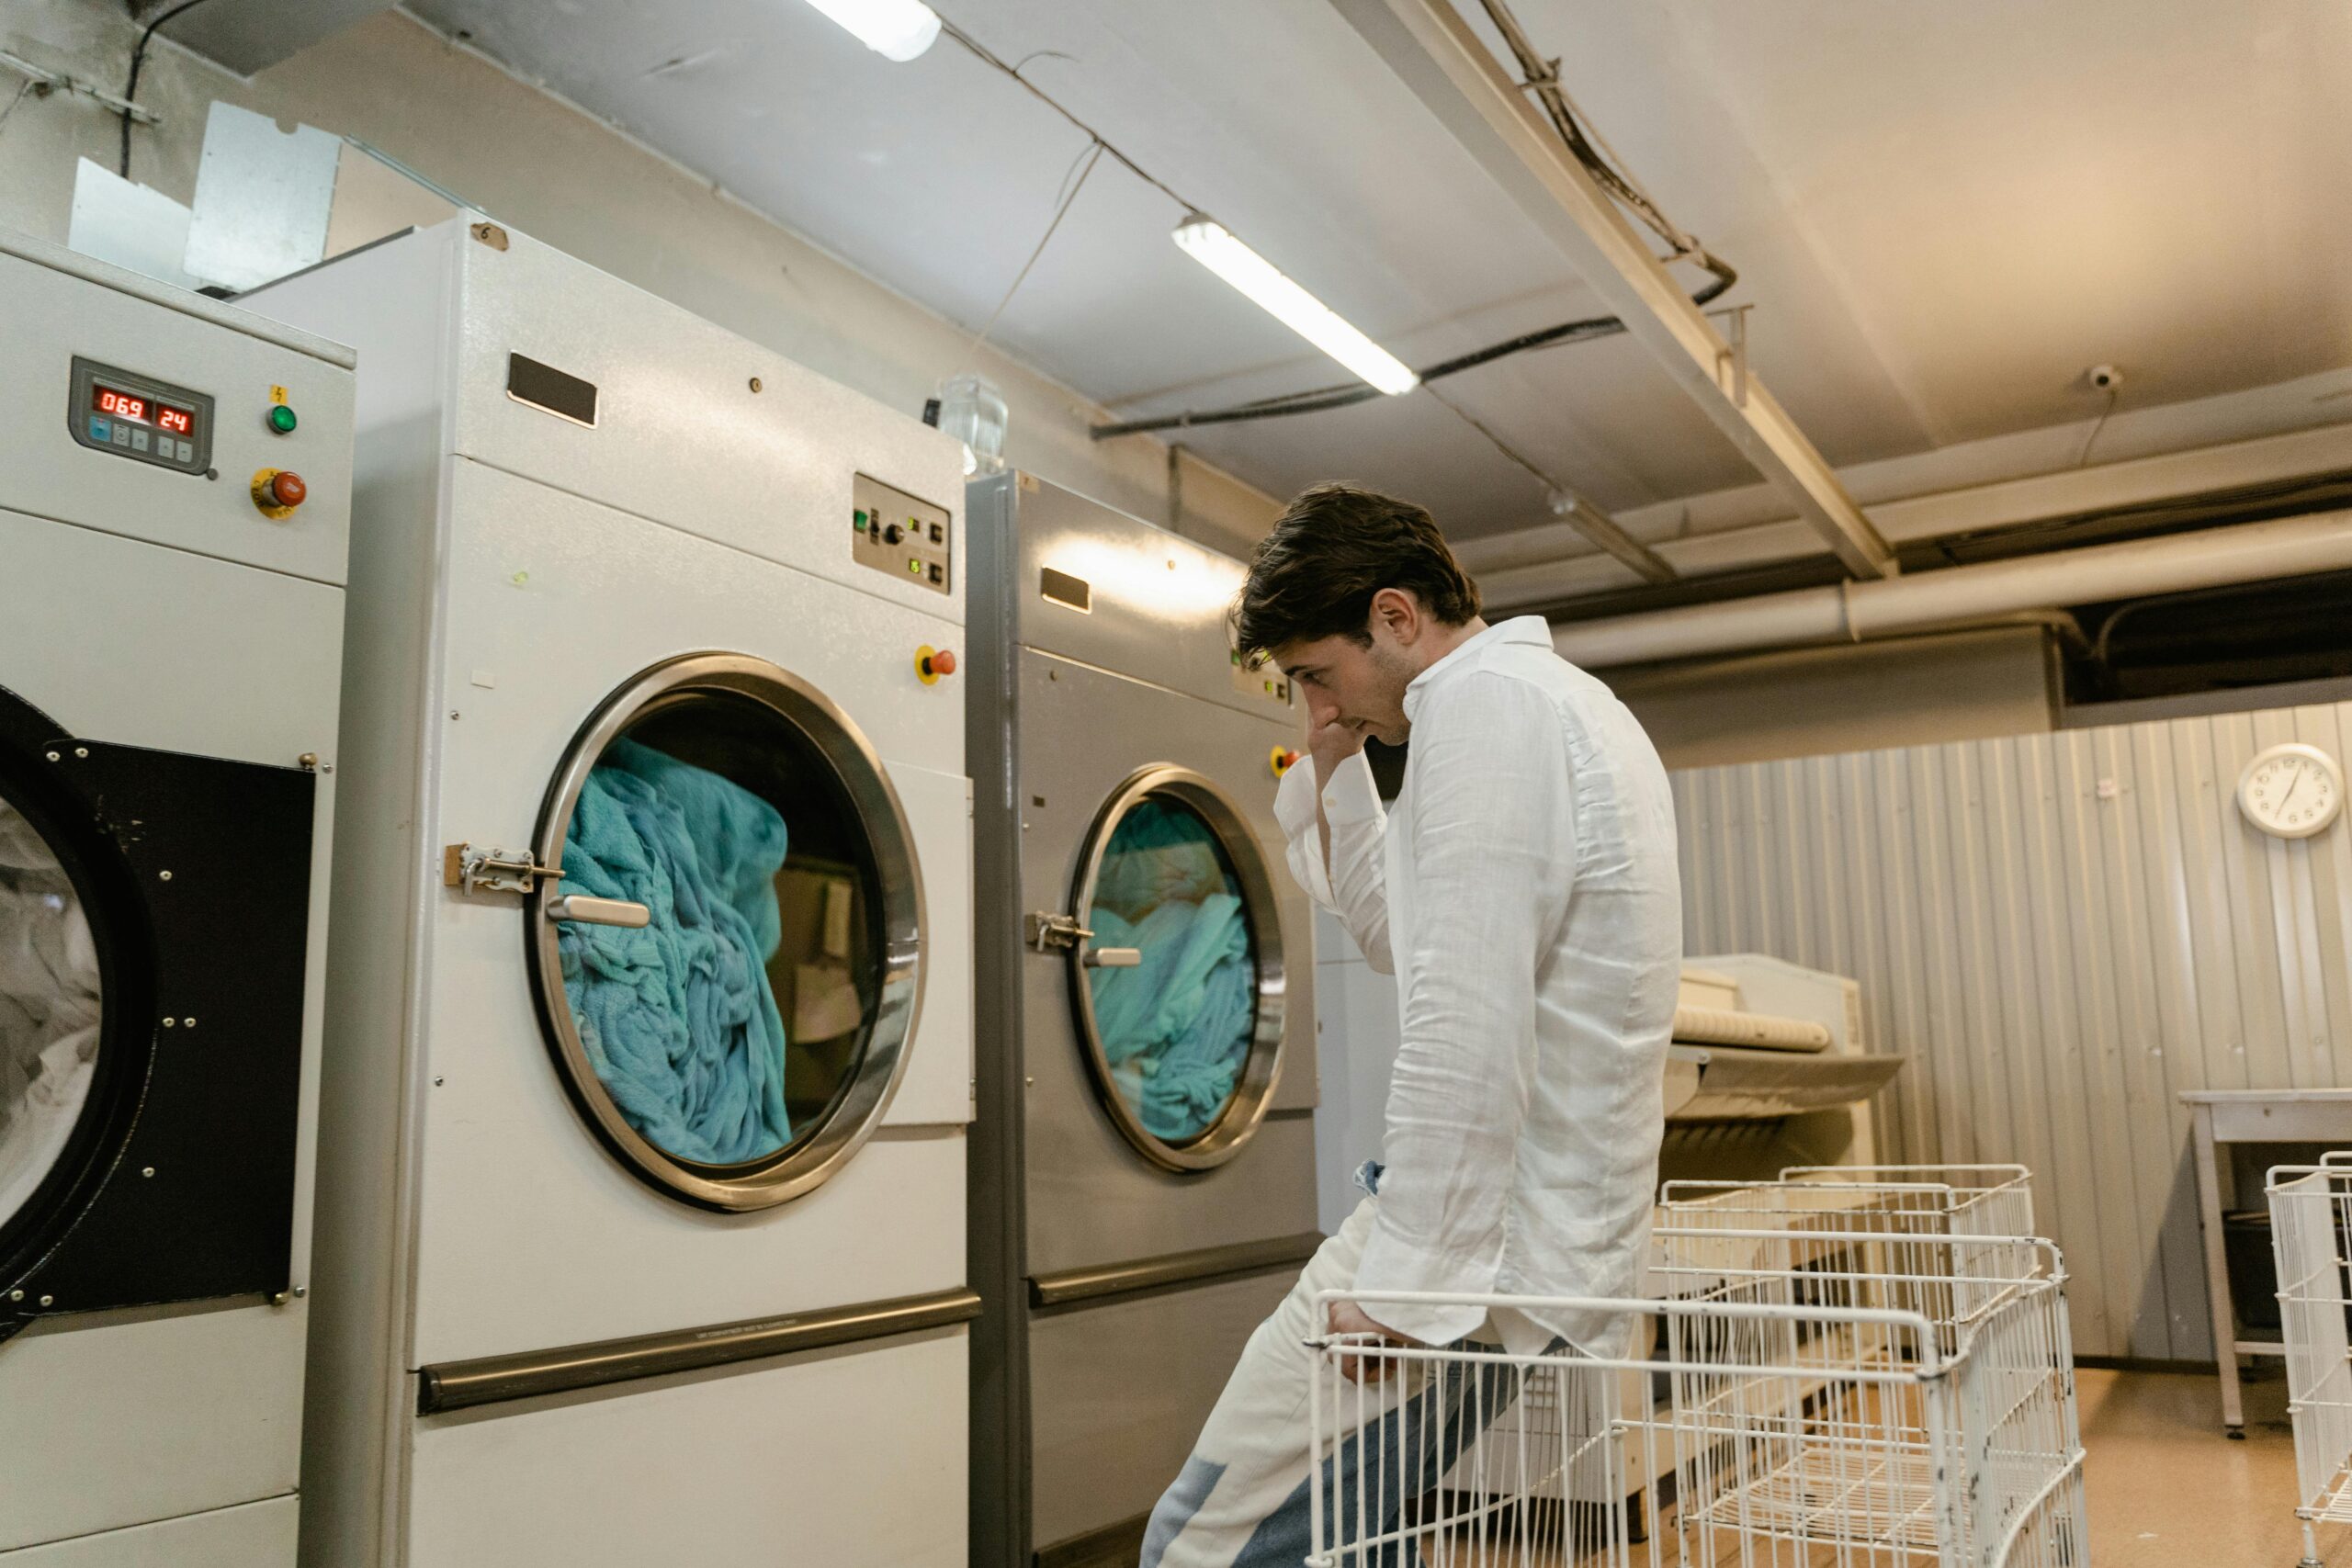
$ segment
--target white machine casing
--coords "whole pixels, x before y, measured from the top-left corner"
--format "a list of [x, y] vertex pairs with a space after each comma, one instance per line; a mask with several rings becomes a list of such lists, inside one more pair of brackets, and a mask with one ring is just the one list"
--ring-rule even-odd
[[[0, 1347], [0, 1557], [7, 1568], [283, 1568], [294, 1560], [312, 1193], [350, 475], [354, 355], [336, 344], [50, 244], [0, 232], [0, 684], [80, 740], [292, 773], [311, 761], [308, 871], [288, 867], [288, 918], [303, 920], [299, 966], [272, 1002], [300, 1034], [289, 1230], [271, 1229], [286, 1266], [268, 1292], [80, 1312], [68, 1299]], [[206, 392], [213, 478], [123, 459], [77, 443], [67, 427], [68, 369], [77, 355]], [[264, 517], [249, 494], [249, 475], [277, 466], [300, 471], [310, 496], [289, 517]], [[225, 1018], [219, 1032], [157, 1033], [152, 1017], [140, 1021], [159, 1054], [202, 1045], [232, 1063], [249, 1040]], [[181, 1170], [120, 1168], [109, 1181], [165, 1190]], [[275, 389], [300, 412], [300, 429], [280, 434], [265, 423]], [[142, 1129], [165, 1111], [160, 1066], [140, 1111]], [[232, 964], [246, 933], [227, 931], [218, 945]]]
[[[716, 1340], [844, 1309], [965, 1292], [964, 1129], [970, 1117], [970, 811], [961, 690], [919, 677], [916, 649], [957, 647], [966, 602], [959, 572], [944, 593], [852, 561], [853, 476], [863, 474], [962, 516], [959, 444], [573, 258], [470, 216], [356, 253], [262, 292], [254, 308], [356, 341], [369, 368], [362, 382], [348, 708], [353, 715], [336, 947], [308, 1462], [319, 1497], [305, 1524], [305, 1560], [325, 1565], [747, 1563], [793, 1558], [844, 1566], [964, 1562], [966, 1331], [956, 1322], [837, 1348], [422, 1416], [426, 1369], [667, 1335]], [[516, 899], [444, 886], [445, 845], [526, 846], [550, 780], [587, 716], [639, 671], [706, 649], [767, 660], [824, 693], [878, 752], [910, 830], [926, 916], [920, 1007], [902, 1073], [873, 1139], [813, 1191], [750, 1213], [699, 1210], [651, 1188], [594, 1138], [551, 1065], [526, 977]], [[510, 355], [526, 355], [595, 385], [593, 425], [510, 397]]]
[[1680, 1006], [1817, 1026], [1828, 1038], [1818, 1051], [1756, 1050], [1676, 1039], [1667, 1066], [1668, 1129], [1660, 1157], [1660, 1179], [1764, 1180], [1797, 1165], [1871, 1166], [1878, 1157], [1872, 1101], [1905, 1064], [1904, 1055], [1873, 1048], [1865, 1036], [1860, 986], [1850, 977], [1806, 968], [1765, 953], [1687, 956], [1680, 986]]

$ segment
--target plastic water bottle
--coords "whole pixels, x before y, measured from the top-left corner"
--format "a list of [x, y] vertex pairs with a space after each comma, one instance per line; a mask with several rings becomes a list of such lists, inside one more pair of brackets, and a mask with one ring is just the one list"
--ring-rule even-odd
[[937, 427], [965, 443], [965, 471], [967, 475], [1001, 471], [1009, 411], [1002, 396], [991, 382], [972, 372], [951, 377], [940, 386]]

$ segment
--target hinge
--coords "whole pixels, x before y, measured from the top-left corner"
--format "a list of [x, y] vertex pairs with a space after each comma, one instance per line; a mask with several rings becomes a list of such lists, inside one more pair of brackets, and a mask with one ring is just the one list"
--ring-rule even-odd
[[1040, 953], [1075, 949], [1080, 942], [1091, 940], [1095, 933], [1091, 930], [1080, 926], [1073, 916], [1066, 914], [1034, 912], [1025, 917], [1026, 942], [1029, 947]]
[[518, 853], [494, 848], [479, 848], [467, 842], [445, 846], [443, 884], [468, 893], [531, 893], [539, 880], [555, 881], [563, 875], [560, 866], [543, 866], [527, 852]]

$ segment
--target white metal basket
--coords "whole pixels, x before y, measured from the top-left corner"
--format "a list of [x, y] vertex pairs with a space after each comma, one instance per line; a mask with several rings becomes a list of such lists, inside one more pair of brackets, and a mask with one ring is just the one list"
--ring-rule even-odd
[[2273, 1167], [2267, 1183], [2298, 1477], [2298, 1517], [2303, 1523], [2305, 1568], [2320, 1568], [2314, 1529], [2320, 1523], [2352, 1523], [2352, 1151], [2326, 1155], [2320, 1165]]
[[1937, 1197], [1919, 1196], [1914, 1201], [1923, 1206], [1940, 1206], [1949, 1228], [1957, 1234], [2039, 1235], [2034, 1218], [2030, 1171], [2020, 1164], [1900, 1164], [1896, 1165], [1792, 1167], [1781, 1171], [1781, 1182], [1925, 1190]]
[[[2060, 1259], [2050, 1244], [2007, 1238], [2001, 1249], [1946, 1237], [1933, 1272], [1910, 1281], [1869, 1271], [1876, 1244], [1916, 1249], [1931, 1244], [1913, 1235], [1843, 1235], [1841, 1250], [1781, 1268], [1804, 1241], [1783, 1230], [1717, 1230], [1669, 1241], [1711, 1254], [1668, 1267], [1668, 1300], [1631, 1301], [1328, 1294], [1321, 1302], [1357, 1301], [1377, 1320], [1382, 1302], [1460, 1302], [1544, 1320], [1594, 1310], [1630, 1320], [1627, 1355], [1598, 1359], [1564, 1347], [1525, 1357], [1475, 1343], [1433, 1349], [1351, 1337], [1317, 1340], [1308, 1418], [1319, 1480], [1310, 1492], [1311, 1562], [1319, 1568], [1501, 1568], [1505, 1564], [1872, 1565], [1876, 1568], [2066, 1568], [2087, 1562], [2078, 1435]], [[1968, 1271], [1981, 1259], [2000, 1267], [2021, 1256], [2030, 1269], [1980, 1276]], [[1966, 1314], [1952, 1313], [1955, 1280], [1970, 1285]], [[1910, 1294], [1944, 1314], [1885, 1304]]]
[[[1654, 1265], [1690, 1272], [1709, 1266], [1817, 1269], [1829, 1265], [1883, 1278], [1885, 1303], [1920, 1312], [1950, 1335], [1997, 1298], [1991, 1282], [2034, 1277], [2042, 1258], [2032, 1244], [2030, 1179], [2022, 1167], [1798, 1168], [1767, 1182], [1672, 1181], [1666, 1184], [1656, 1214]], [[1668, 1288], [1668, 1293], [1688, 1293], [1693, 1285], [1687, 1280]]]

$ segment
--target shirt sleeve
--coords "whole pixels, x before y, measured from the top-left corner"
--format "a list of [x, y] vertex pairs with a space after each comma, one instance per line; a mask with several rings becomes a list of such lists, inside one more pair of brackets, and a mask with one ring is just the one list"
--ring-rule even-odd
[[[1368, 761], [1359, 753], [1337, 766], [1328, 785], [1318, 782], [1313, 757], [1304, 757], [1286, 773], [1277, 792], [1274, 813], [1286, 839], [1287, 860], [1295, 877], [1313, 900], [1340, 917], [1375, 973], [1395, 974], [1388, 935], [1385, 860], [1386, 818]], [[1329, 865], [1326, 865], [1316, 818], [1318, 792], [1330, 829]]]
[[[1534, 1074], [1538, 955], [1548, 954], [1565, 917], [1577, 859], [1573, 786], [1560, 717], [1544, 692], [1507, 674], [1478, 671], [1448, 684], [1413, 726], [1413, 803], [1405, 824], [1413, 874], [1413, 946], [1403, 976], [1401, 1043], [1391, 1077], [1377, 1213], [1357, 1274], [1357, 1290], [1482, 1293], [1496, 1290], [1519, 1137]], [[1374, 1320], [1429, 1344], [1451, 1344], [1476, 1328], [1485, 1308], [1365, 1303]]]

